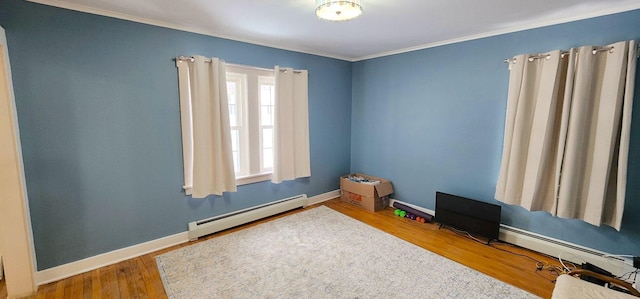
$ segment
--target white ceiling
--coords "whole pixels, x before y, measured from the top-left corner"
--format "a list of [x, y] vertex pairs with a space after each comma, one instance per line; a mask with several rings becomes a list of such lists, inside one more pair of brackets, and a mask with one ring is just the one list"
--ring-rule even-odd
[[263, 45], [354, 61], [454, 42], [565, 22], [640, 8], [640, 0], [409, 0], [363, 0], [364, 14], [357, 19], [343, 22], [331, 22], [320, 20], [314, 15], [315, 0], [31, 0], [34, 2], [205, 34]]

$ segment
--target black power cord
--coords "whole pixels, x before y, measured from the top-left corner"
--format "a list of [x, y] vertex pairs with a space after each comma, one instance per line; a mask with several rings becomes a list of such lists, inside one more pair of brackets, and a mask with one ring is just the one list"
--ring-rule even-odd
[[[550, 265], [547, 263], [536, 259], [525, 254], [515, 252], [502, 248], [497, 247], [495, 243], [491, 243], [491, 240], [487, 243], [472, 236], [469, 232], [455, 229], [447, 227], [448, 229], [457, 234], [468, 238], [476, 242], [484, 244], [497, 250], [503, 251], [513, 255], [523, 257], [532, 261], [536, 263], [536, 267], [535, 274], [547, 280], [552, 283], [555, 283], [556, 279], [560, 274], [564, 273], [564, 269], [559, 266]], [[495, 240], [500, 244], [514, 247], [516, 246], [499, 240]], [[552, 279], [540, 273], [545, 270], [554, 278]]]

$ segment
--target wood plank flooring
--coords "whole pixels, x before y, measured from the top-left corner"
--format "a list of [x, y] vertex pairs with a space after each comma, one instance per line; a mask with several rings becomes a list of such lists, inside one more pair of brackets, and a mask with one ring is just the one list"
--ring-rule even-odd
[[[507, 244], [495, 243], [493, 248], [447, 229], [438, 229], [438, 224], [424, 224], [395, 216], [391, 208], [375, 213], [341, 202], [338, 198], [320, 204], [328, 207], [426, 249], [544, 298], [549, 298], [553, 289], [555, 276], [550, 271], [538, 271], [535, 260], [552, 265], [559, 265], [558, 261], [550, 257]], [[91, 271], [55, 282], [40, 286], [36, 295], [26, 298], [167, 298], [155, 262], [155, 256], [193, 243], [191, 242], [162, 250]], [[200, 242], [275, 219], [305, 210], [298, 209], [203, 238], [195, 242]], [[6, 298], [6, 289], [3, 280], [0, 284], [0, 299]], [[515, 255], [495, 248], [496, 247], [528, 257]]]

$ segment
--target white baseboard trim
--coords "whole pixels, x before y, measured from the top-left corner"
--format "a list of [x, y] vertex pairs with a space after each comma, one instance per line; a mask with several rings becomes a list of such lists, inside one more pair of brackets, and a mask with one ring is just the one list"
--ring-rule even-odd
[[[110, 265], [129, 259], [176, 245], [184, 243], [189, 241], [188, 232], [183, 232], [120, 249], [90, 257], [77, 261], [35, 272], [35, 277], [36, 285], [41, 285], [56, 281], [99, 268]], [[308, 205], [320, 203], [340, 196], [339, 190], [336, 190], [308, 198]]]
[[333, 199], [337, 197], [340, 197], [340, 190], [336, 190], [328, 192], [318, 195], [308, 198], [308, 205], [312, 205], [316, 204]]
[[[500, 240], [555, 257], [561, 257], [566, 260], [578, 263], [585, 261], [611, 272], [615, 275], [620, 275], [635, 270], [628, 259], [613, 257], [608, 257], [607, 253], [586, 247], [559, 240], [505, 225], [501, 225]], [[35, 276], [36, 284], [41, 285], [123, 261], [189, 241], [187, 231], [120, 249], [51, 268], [36, 272]], [[339, 189], [308, 198], [308, 205], [320, 203], [340, 196]], [[434, 211], [411, 204], [391, 199], [390, 207], [395, 201], [432, 215], [436, 215]]]
[[[626, 258], [616, 257], [604, 252], [583, 246], [560, 240], [506, 225], [501, 224], [499, 239], [502, 241], [522, 247], [557, 258], [561, 258], [566, 261], [580, 264], [584, 262], [588, 262], [610, 272], [615, 275], [619, 276], [629, 272], [634, 271], [632, 260]], [[424, 208], [411, 204], [391, 199], [390, 206], [393, 207], [393, 203], [398, 202], [418, 210], [435, 216], [435, 211]]]
[[37, 285], [42, 285], [51, 282], [70, 277], [74, 275], [82, 273], [106, 266], [149, 253], [189, 241], [187, 231], [146, 242], [94, 256], [77, 261], [65, 264], [36, 272], [35, 278]]

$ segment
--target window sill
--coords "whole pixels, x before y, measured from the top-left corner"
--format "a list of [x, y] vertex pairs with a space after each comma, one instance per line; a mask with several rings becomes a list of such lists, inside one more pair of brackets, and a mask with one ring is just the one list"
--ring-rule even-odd
[[[246, 176], [236, 177], [236, 186], [244, 185], [266, 181], [271, 180], [271, 173], [260, 173], [262, 174], [250, 175]], [[192, 186], [182, 186], [185, 191], [186, 195], [191, 195], [192, 193]]]
[[237, 186], [255, 183], [265, 181], [267, 181], [271, 179], [271, 173], [261, 173], [263, 174], [250, 175], [248, 176], [236, 177], [236, 184]]

